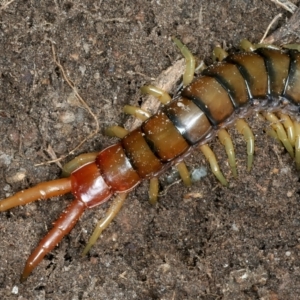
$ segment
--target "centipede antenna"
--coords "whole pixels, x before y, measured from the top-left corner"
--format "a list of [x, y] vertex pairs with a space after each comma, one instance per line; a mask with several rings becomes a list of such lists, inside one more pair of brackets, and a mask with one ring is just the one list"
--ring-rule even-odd
[[228, 182], [227, 181], [220, 170], [219, 166], [216, 159], [215, 155], [211, 149], [211, 148], [206, 144], [204, 145], [199, 146], [199, 148], [202, 152], [206, 158], [209, 162], [213, 173], [217, 178], [224, 186], [228, 186]]
[[224, 146], [228, 157], [229, 163], [230, 166], [234, 177], [237, 178], [237, 174], [236, 163], [234, 147], [232, 141], [231, 137], [225, 129], [220, 129], [218, 132], [218, 137], [223, 146]]
[[116, 216], [120, 210], [123, 205], [128, 193], [124, 192], [126, 193], [121, 193], [117, 195], [116, 196], [113, 200], [107, 212], [106, 213], [105, 217], [98, 221], [97, 225], [84, 250], [83, 251], [82, 256], [85, 256], [96, 242], [99, 237], [104, 229], [106, 229], [108, 226]]

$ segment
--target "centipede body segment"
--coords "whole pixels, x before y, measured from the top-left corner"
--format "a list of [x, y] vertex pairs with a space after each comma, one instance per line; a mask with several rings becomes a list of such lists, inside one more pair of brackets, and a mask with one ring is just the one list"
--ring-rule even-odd
[[[142, 88], [144, 93], [151, 93], [163, 99], [164, 104], [156, 114], [150, 117], [139, 110], [141, 117], [146, 119], [140, 127], [129, 133], [117, 127], [110, 129], [109, 133], [121, 137], [119, 142], [99, 152], [81, 156], [68, 163], [65, 169], [66, 173], [73, 172], [66, 178], [41, 184], [0, 201], [0, 211], [4, 211], [18, 205], [71, 192], [75, 199], [60, 217], [28, 259], [20, 281], [24, 281], [43, 258], [74, 226], [86, 208], [91, 208], [101, 204], [117, 194], [118, 196], [105, 218], [100, 221], [84, 253], [88, 251], [102, 231], [120, 210], [128, 192], [137, 186], [142, 180], [151, 179], [151, 187], [150, 198], [155, 202], [158, 186], [157, 177], [171, 165], [180, 163], [191, 150], [198, 145], [209, 161], [215, 174], [223, 185], [227, 185], [227, 181], [219, 170], [215, 156], [207, 146], [207, 142], [217, 135], [226, 149], [233, 175], [237, 176], [233, 146], [230, 137], [224, 128], [229, 125], [236, 122], [236, 126], [247, 142], [248, 163], [246, 168], [251, 169], [254, 149], [254, 137], [248, 125], [242, 118], [251, 111], [264, 111], [265, 118], [271, 122], [276, 135], [300, 167], [300, 126], [298, 122], [300, 98], [300, 53], [296, 50], [287, 49], [283, 50], [264, 47], [248, 52], [240, 52], [226, 56], [223, 52], [216, 55], [224, 59], [203, 70], [198, 78], [193, 79], [195, 60], [186, 47], [175, 38], [176, 43], [187, 60], [187, 73], [184, 77], [184, 89], [170, 101], [167, 93], [151, 86]], [[190, 185], [189, 174], [182, 162], [178, 167], [186, 184]], [[288, 115], [294, 117], [293, 122]]]

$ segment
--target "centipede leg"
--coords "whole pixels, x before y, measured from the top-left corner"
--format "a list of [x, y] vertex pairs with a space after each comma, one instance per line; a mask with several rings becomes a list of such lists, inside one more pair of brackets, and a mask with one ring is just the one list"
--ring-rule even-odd
[[86, 207], [85, 203], [77, 199], [75, 199], [67, 208], [61, 215], [57, 221], [55, 222], [53, 227], [47, 234], [40, 242], [38, 246], [32, 253], [28, 259], [25, 266], [23, 273], [21, 276], [20, 281], [22, 282], [26, 280], [36, 266], [41, 262], [45, 255], [51, 251], [62, 239], [66, 235], [68, 234], [75, 225], [78, 220], [83, 213]]
[[264, 43], [253, 44], [249, 41], [247, 39], [243, 39], [240, 43], [240, 48], [248, 52], [252, 52], [259, 48], [266, 48], [280, 50], [280, 47], [278, 47], [272, 44], [262, 44]]
[[80, 155], [76, 157], [72, 160], [64, 165], [62, 169], [62, 177], [66, 177], [70, 176], [71, 173], [80, 167], [86, 164], [95, 160], [98, 154], [98, 152], [93, 152], [89, 153], [85, 153]]
[[296, 50], [299, 52], [300, 52], [300, 44], [285, 44], [287, 45], [283, 45], [282, 47], [287, 49]]
[[287, 133], [288, 139], [292, 146], [296, 145], [295, 144], [295, 131], [294, 124], [288, 115], [284, 114], [280, 112], [277, 113], [279, 117], [283, 124], [284, 128], [285, 128]]
[[[76, 157], [72, 160], [64, 165], [62, 169], [62, 177], [68, 177], [73, 171], [86, 164], [94, 161], [99, 153], [100, 152], [93, 152], [89, 153], [85, 153], [80, 155]], [[122, 138], [129, 133], [128, 132], [128, 131], [122, 127], [118, 126], [111, 126], [106, 129], [105, 134], [109, 136]]]
[[112, 127], [108, 127], [105, 131], [105, 134], [108, 136], [122, 138], [126, 136], [129, 132], [130, 131], [128, 131], [124, 128], [120, 126], [110, 126]]
[[267, 120], [271, 122], [271, 125], [276, 132], [280, 141], [281, 141], [286, 149], [289, 153], [291, 157], [294, 157], [294, 152], [293, 147], [289, 140], [283, 127], [279, 120], [273, 113], [267, 112], [262, 114], [265, 118]]
[[234, 177], [236, 178], [237, 176], [236, 164], [235, 153], [231, 137], [225, 129], [220, 129], [218, 132], [218, 137], [220, 141], [224, 146], [228, 157], [229, 163], [230, 166]]
[[153, 205], [157, 203], [159, 188], [159, 182], [157, 177], [154, 177], [150, 179], [149, 194], [149, 203]]
[[281, 143], [281, 141], [280, 141], [276, 132], [273, 128], [267, 128], [266, 130], [266, 134], [272, 138], [279, 143]]
[[145, 94], [151, 95], [157, 98], [162, 104], [166, 104], [171, 101], [171, 96], [165, 91], [155, 86], [151, 85], [146, 85], [142, 87], [141, 86], [141, 91], [144, 95]]
[[256, 47], [249, 41], [250, 40], [245, 39], [241, 40], [240, 44], [240, 48], [245, 51], [250, 52], [254, 51], [255, 49], [256, 51]]
[[179, 49], [186, 60], [186, 67], [185, 71], [183, 75], [183, 85], [186, 86], [191, 83], [194, 77], [195, 69], [195, 59], [191, 52], [189, 50], [185, 45], [181, 43], [181, 41], [174, 37], [173, 36], [173, 41]]
[[117, 215], [123, 205], [128, 193], [120, 193], [114, 198], [105, 216], [105, 217], [98, 221], [98, 222], [95, 229], [86, 246], [82, 254], [83, 256], [87, 254], [91, 248], [95, 243], [101, 234], [103, 230], [107, 228], [107, 227]]
[[294, 121], [295, 135], [295, 156], [296, 166], [299, 171], [300, 169], [300, 124], [296, 121]]
[[183, 162], [181, 162], [177, 164], [176, 167], [182, 180], [186, 187], [187, 186], [191, 186], [191, 181], [190, 174], [187, 168], [185, 163]]
[[220, 47], [215, 47], [213, 50], [213, 61], [221, 61], [227, 57], [228, 55], [228, 54], [225, 50]]
[[[167, 93], [160, 89], [156, 87], [152, 86], [144, 86], [141, 88], [143, 93], [150, 94], [156, 97], [159, 97], [161, 101], [169, 101], [170, 97]], [[132, 115], [139, 119], [144, 121], [150, 117], [150, 114], [138, 107], [126, 105], [124, 108], [124, 112], [128, 114]], [[159, 187], [158, 178], [155, 177], [150, 179], [149, 196], [149, 201], [152, 205], [157, 203]], [[108, 128], [107, 128], [105, 133], [110, 136], [122, 138], [128, 134], [128, 131], [122, 127], [118, 126], [113, 126]], [[98, 237], [101, 233], [104, 227], [99, 234], [99, 228], [96, 233], [96, 228], [91, 238], [92, 240], [88, 245], [84, 251], [84, 253], [87, 253], [92, 245], [93, 245]], [[101, 223], [104, 219], [99, 222]]]
[[21, 191], [10, 197], [0, 201], [0, 212], [5, 211], [9, 209], [17, 206], [22, 205], [38, 200], [42, 200], [61, 195], [71, 192], [71, 182], [70, 178], [63, 178], [61, 179], [55, 180], [48, 182], [44, 182], [37, 185], [29, 189]]
[[228, 183], [225, 178], [221, 172], [218, 164], [214, 153], [213, 152], [207, 144], [199, 146], [199, 148], [202, 152], [206, 158], [209, 162], [213, 173], [217, 178], [224, 186], [228, 186]]
[[151, 114], [148, 112], [138, 107], [133, 106], [129, 105], [125, 105], [123, 109], [124, 113], [129, 114], [134, 116], [142, 121], [144, 121], [150, 118]]
[[246, 122], [242, 119], [238, 119], [236, 123], [236, 127], [239, 133], [243, 135], [247, 143], [247, 153], [248, 157], [247, 162], [247, 170], [250, 171], [253, 163], [254, 149], [254, 136], [251, 129], [250, 128]]

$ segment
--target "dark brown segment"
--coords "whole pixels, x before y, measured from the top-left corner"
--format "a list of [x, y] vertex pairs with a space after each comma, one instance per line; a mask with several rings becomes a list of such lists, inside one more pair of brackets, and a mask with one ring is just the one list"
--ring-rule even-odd
[[221, 86], [215, 78], [206, 76], [201, 76], [194, 81], [187, 87], [182, 91], [182, 96], [192, 100], [201, 110], [203, 110], [207, 117], [213, 125], [218, 125], [224, 121], [233, 113], [234, 109], [233, 105], [226, 90]]
[[204, 112], [199, 109], [192, 101], [185, 98], [181, 98], [177, 100], [172, 102], [164, 108], [164, 111], [181, 134], [190, 144], [190, 145], [194, 145], [210, 131], [212, 127]]
[[290, 68], [290, 69], [286, 86], [283, 96], [294, 102], [295, 104], [299, 105], [300, 103], [300, 54], [298, 51], [294, 50], [290, 50], [289, 53], [291, 59]]
[[270, 88], [269, 89], [270, 93], [274, 96], [278, 96], [282, 95], [285, 86], [289, 71], [290, 59], [289, 55], [286, 52], [267, 48], [260, 48], [254, 51], [264, 57], [269, 79]]
[[126, 154], [134, 168], [141, 178], [145, 178], [150, 176], [160, 171], [163, 165], [160, 161], [154, 154], [151, 150], [144, 138], [144, 134], [142, 133], [140, 127], [130, 133], [121, 140], [122, 145], [125, 150]]
[[107, 148], [100, 152], [96, 159], [96, 162], [105, 181], [114, 191], [123, 192], [131, 189], [140, 182], [141, 179], [137, 173], [132, 167], [129, 160], [126, 156], [124, 151], [120, 143]]
[[249, 52], [241, 53], [235, 54], [228, 56], [225, 60], [228, 62], [235, 63], [238, 67], [242, 75], [246, 80], [250, 89], [253, 98], [266, 98], [268, 91], [268, 78], [264, 60], [261, 56], [255, 53]]
[[213, 77], [215, 77], [218, 81], [227, 91], [230, 94], [235, 107], [239, 107], [245, 105], [250, 99], [246, 83], [244, 78], [239, 71], [236, 65], [225, 62], [221, 62], [213, 65], [209, 67], [202, 72], [203, 75], [207, 75]]
[[148, 143], [160, 159], [164, 162], [170, 161], [185, 152], [189, 148], [188, 144], [167, 116], [163, 112], [159, 112], [146, 121], [142, 126], [142, 129], [144, 133]]

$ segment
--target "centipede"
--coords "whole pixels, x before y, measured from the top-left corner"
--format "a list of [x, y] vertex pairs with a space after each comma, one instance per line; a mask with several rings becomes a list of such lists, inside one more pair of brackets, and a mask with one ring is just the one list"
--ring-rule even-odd
[[215, 155], [207, 143], [217, 136], [226, 149], [233, 176], [237, 177], [236, 162], [232, 140], [226, 129], [230, 126], [236, 126], [237, 130], [244, 138], [247, 144], [247, 169], [251, 171], [254, 155], [254, 135], [245, 118], [253, 112], [259, 112], [271, 125], [270, 133], [279, 140], [300, 169], [300, 46], [294, 44], [278, 47], [271, 45], [255, 45], [245, 40], [241, 42], [241, 50], [230, 54], [218, 47], [213, 51], [216, 62], [207, 67], [203, 67], [200, 73], [195, 77], [195, 59], [187, 47], [176, 38], [172, 38], [186, 60], [186, 69], [183, 75], [183, 86], [173, 98], [166, 92], [152, 85], [142, 86], [142, 93], [153, 95], [161, 101], [161, 107], [153, 116], [137, 107], [126, 106], [124, 111], [139, 118], [143, 121], [139, 127], [130, 132], [119, 126], [109, 127], [106, 134], [120, 138], [118, 142], [98, 152], [83, 154], [70, 161], [63, 168], [63, 178], [41, 183], [0, 201], [0, 212], [36, 201], [71, 193], [74, 199], [55, 222], [53, 227], [40, 242], [28, 258], [20, 280], [24, 282], [43, 259], [72, 229], [87, 208], [93, 208], [111, 200], [111, 205], [104, 218], [99, 221], [82, 254], [87, 254], [103, 231], [117, 215], [125, 201], [127, 195], [141, 182], [150, 179], [149, 202], [155, 204], [158, 197], [158, 177], [169, 168], [175, 164], [185, 185], [191, 185], [191, 177], [183, 160], [195, 149], [200, 149], [211, 165], [212, 171], [222, 185], [227, 186], [227, 181], [220, 170]]

